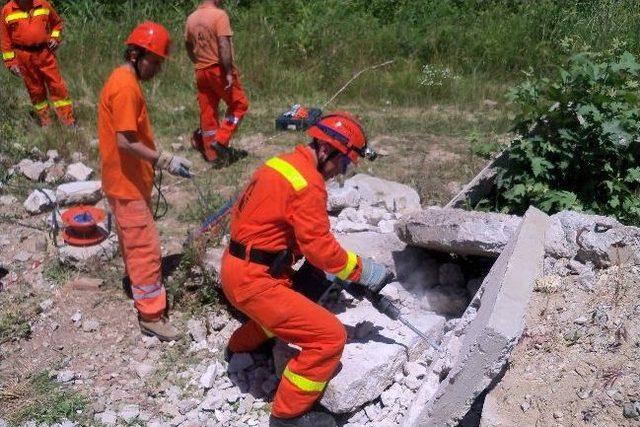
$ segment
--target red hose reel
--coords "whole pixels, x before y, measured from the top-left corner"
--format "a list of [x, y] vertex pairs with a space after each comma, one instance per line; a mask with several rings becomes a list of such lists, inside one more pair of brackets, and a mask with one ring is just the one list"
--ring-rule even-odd
[[[65, 243], [72, 246], [89, 246], [96, 245], [104, 241], [109, 236], [110, 231], [103, 228], [98, 225], [100, 222], [104, 221], [107, 216], [106, 212], [102, 209], [87, 205], [81, 205], [70, 208], [60, 215], [63, 223], [62, 238]], [[110, 223], [110, 217], [108, 222]], [[107, 228], [110, 228], [110, 224]]]

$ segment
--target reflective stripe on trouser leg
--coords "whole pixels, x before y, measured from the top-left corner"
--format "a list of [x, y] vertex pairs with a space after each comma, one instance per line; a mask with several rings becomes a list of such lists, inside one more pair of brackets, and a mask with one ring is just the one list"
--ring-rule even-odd
[[230, 338], [228, 346], [230, 350], [237, 353], [242, 352], [249, 352], [254, 350], [264, 343], [266, 341], [275, 336], [267, 329], [262, 327], [256, 322], [252, 320], [249, 320], [236, 330]]
[[210, 68], [205, 69], [196, 70], [196, 77], [197, 97], [200, 113], [200, 128], [203, 133], [203, 149], [204, 155], [208, 161], [212, 161], [217, 158], [217, 154], [211, 145], [215, 140], [215, 135], [219, 126], [218, 119], [218, 109], [220, 98], [216, 91], [212, 86], [212, 76]]
[[132, 291], [134, 298], [134, 304], [140, 315], [145, 320], [155, 320], [161, 317], [166, 307], [166, 292], [161, 283], [161, 251], [159, 238], [150, 207], [145, 200], [122, 200], [109, 198], [109, 202], [116, 221], [116, 228], [121, 244], [123, 259], [132, 284]]

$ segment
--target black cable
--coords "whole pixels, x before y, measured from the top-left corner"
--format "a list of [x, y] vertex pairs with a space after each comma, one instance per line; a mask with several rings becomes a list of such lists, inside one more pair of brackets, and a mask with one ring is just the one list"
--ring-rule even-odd
[[[162, 218], [167, 214], [168, 210], [168, 202], [161, 189], [163, 177], [163, 173], [162, 169], [158, 169], [157, 181], [154, 176], [154, 186], [157, 192], [157, 197], [153, 217], [156, 221]], [[161, 202], [161, 200], [164, 205], [163, 209], [161, 214], [159, 214]]]

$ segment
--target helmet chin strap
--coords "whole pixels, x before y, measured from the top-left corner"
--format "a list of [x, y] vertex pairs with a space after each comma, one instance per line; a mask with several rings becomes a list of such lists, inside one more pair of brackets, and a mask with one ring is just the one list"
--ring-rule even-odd
[[326, 159], [322, 160], [320, 158], [320, 152], [319, 154], [320, 145], [318, 139], [314, 138], [310, 145], [314, 150], [316, 152], [316, 156], [318, 160], [317, 170], [322, 173], [323, 169], [324, 169], [325, 165], [338, 155], [341, 153], [337, 149], [333, 149], [332, 153], [328, 155]]

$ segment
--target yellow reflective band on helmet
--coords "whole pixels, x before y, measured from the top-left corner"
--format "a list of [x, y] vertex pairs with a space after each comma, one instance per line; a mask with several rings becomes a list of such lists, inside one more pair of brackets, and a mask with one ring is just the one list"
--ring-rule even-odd
[[307, 392], [322, 392], [326, 386], [327, 382], [323, 382], [315, 381], [309, 379], [305, 377], [294, 373], [290, 371], [288, 365], [283, 372], [283, 376], [289, 380], [293, 384], [301, 390]]
[[280, 173], [285, 179], [287, 179], [296, 191], [299, 191], [305, 188], [308, 184], [306, 180], [299, 171], [294, 168], [291, 164], [279, 158], [275, 157], [266, 162], [266, 165]]
[[16, 20], [24, 19], [28, 19], [29, 17], [28, 13], [26, 12], [21, 11], [19, 12], [15, 12], [10, 14], [5, 17], [5, 23], [9, 23]]
[[65, 100], [54, 101], [53, 104], [55, 108], [59, 108], [72, 105], [72, 103], [69, 99]]
[[262, 329], [265, 334], [268, 338], [272, 338], [276, 336], [271, 332], [271, 331], [266, 328], [262, 326], [261, 327]]
[[50, 13], [49, 9], [41, 8], [34, 10], [33, 14], [34, 18], [36, 16], [49, 15]]
[[357, 265], [357, 255], [351, 251], [347, 251], [347, 262], [344, 268], [339, 272], [335, 275], [342, 280], [347, 280], [349, 276], [350, 276]]
[[59, 38], [61, 33], [60, 34], [60, 30], [53, 30], [51, 34], [51, 37], [55, 38]]
[[10, 60], [15, 58], [15, 52], [11, 51], [7, 52], [3, 52], [2, 54], [3, 60]]
[[38, 111], [42, 110], [48, 107], [48, 102], [46, 101], [41, 102], [36, 104], [34, 104], [34, 109]]

